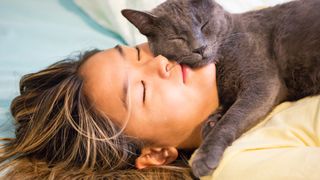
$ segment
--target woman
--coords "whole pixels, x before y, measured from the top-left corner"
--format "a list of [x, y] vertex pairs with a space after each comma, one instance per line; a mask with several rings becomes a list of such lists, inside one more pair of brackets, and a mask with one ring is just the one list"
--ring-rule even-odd
[[[78, 62], [70, 59], [58, 62], [39, 72], [26, 75], [20, 80], [20, 95], [14, 99], [11, 105], [11, 111], [16, 123], [16, 139], [10, 139], [1, 149], [0, 163], [2, 163], [0, 170], [7, 170], [6, 178], [18, 179], [47, 178], [125, 178], [134, 177], [138, 179], [185, 179], [192, 178], [190, 171], [183, 159], [183, 152], [181, 152], [180, 161], [175, 159], [179, 156], [178, 149], [191, 150], [197, 148], [201, 142], [200, 133], [201, 125], [208, 115], [218, 107], [217, 91], [215, 81], [215, 68], [214, 64], [195, 70], [183, 67], [161, 56], [154, 57], [147, 44], [142, 44], [134, 48], [120, 46], [104, 51], [94, 50], [86, 52]], [[156, 166], [160, 168], [145, 168]]]

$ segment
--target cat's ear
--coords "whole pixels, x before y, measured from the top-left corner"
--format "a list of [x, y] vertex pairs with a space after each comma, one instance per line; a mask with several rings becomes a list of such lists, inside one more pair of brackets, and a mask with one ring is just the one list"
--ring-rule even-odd
[[151, 14], [151, 13], [140, 11], [128, 9], [125, 9], [121, 11], [122, 15], [127, 19], [135, 26], [137, 27], [140, 32], [141, 33], [145, 35], [150, 35], [151, 31], [155, 25], [155, 20], [156, 22], [157, 17]]

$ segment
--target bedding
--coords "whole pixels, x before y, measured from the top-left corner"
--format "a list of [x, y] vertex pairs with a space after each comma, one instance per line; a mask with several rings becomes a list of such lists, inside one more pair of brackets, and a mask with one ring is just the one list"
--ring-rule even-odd
[[[212, 175], [200, 178], [203, 180], [231, 180], [235, 179], [270, 180], [319, 180], [320, 178], [320, 100], [320, 94], [319, 96], [307, 97], [295, 102], [286, 102], [279, 105], [259, 124], [244, 134], [238, 139], [226, 150], [218, 167]], [[193, 162], [191, 157], [190, 163]]]

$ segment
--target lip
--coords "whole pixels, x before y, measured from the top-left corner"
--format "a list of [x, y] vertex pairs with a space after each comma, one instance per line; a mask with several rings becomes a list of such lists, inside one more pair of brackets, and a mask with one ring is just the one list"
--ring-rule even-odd
[[187, 77], [188, 67], [185, 65], [179, 65], [181, 66], [182, 74], [183, 82], [185, 85]]

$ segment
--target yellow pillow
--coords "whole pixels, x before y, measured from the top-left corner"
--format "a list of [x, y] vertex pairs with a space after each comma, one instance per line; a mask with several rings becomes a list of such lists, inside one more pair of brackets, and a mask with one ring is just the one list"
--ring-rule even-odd
[[305, 98], [295, 102], [286, 102], [279, 105], [259, 124], [244, 134], [238, 139], [226, 150], [218, 167], [211, 176], [202, 177], [203, 180], [250, 180], [248, 179], [256, 180], [294, 180], [298, 179], [305, 180], [320, 180], [320, 96], [316, 96]]

